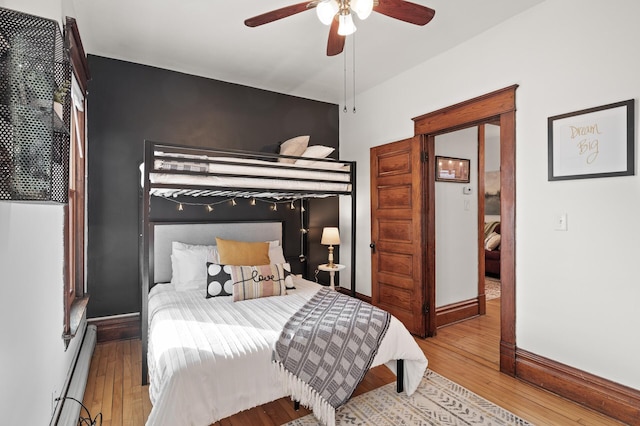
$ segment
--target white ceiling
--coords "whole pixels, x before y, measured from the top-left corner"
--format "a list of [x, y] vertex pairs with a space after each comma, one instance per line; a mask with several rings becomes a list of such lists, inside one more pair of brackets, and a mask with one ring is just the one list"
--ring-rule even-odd
[[[72, 0], [73, 9], [87, 53], [153, 66], [326, 102], [339, 103], [344, 97], [344, 54], [333, 57], [325, 56], [328, 28], [321, 24], [312, 10], [255, 28], [245, 27], [244, 19], [278, 8], [297, 3], [301, 0]], [[355, 18], [356, 90], [362, 92], [494, 26], [544, 0], [414, 0], [414, 2], [433, 8], [436, 12], [434, 19], [423, 28], [374, 13], [364, 22]], [[348, 92], [352, 94], [353, 36], [349, 36], [346, 43]]]

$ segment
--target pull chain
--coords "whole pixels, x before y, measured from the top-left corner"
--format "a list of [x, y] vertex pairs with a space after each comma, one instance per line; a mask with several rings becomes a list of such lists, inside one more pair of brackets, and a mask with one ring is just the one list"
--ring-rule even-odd
[[353, 67], [353, 101], [354, 103], [352, 112], [355, 114], [356, 112], [356, 56], [355, 49], [356, 51], [355, 44], [355, 32], [353, 35], [352, 45], [353, 47], [352, 53]]
[[[356, 111], [356, 75], [355, 40], [355, 34], [353, 34], [352, 43], [352, 48], [353, 82], [353, 101], [354, 103], [352, 111], [355, 115]], [[344, 95], [344, 102], [343, 113], [347, 113], [347, 66], [347, 49], [345, 49], [343, 55], [344, 55], [343, 68], [344, 85], [343, 89]]]
[[347, 113], [347, 65], [346, 49], [345, 49], [343, 57], [343, 68], [344, 86], [343, 90], [344, 94], [344, 104], [343, 113]]

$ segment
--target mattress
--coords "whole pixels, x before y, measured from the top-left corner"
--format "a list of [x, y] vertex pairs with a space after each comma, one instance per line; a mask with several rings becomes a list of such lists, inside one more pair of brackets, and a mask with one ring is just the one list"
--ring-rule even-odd
[[[345, 163], [331, 160], [323, 161], [304, 160], [303, 164], [283, 163], [245, 158], [221, 157], [168, 153], [155, 151], [152, 171], [149, 176], [150, 185], [173, 185], [256, 190], [272, 190], [272, 193], [265, 191], [260, 196], [268, 197], [275, 191], [279, 192], [286, 191], [340, 192], [345, 193], [351, 191], [349, 163]], [[177, 195], [175, 190], [164, 188], [152, 188], [151, 194], [161, 196]], [[199, 193], [196, 195], [223, 195], [217, 189], [206, 194]], [[194, 191], [184, 191], [184, 195], [194, 195]]]
[[180, 154], [164, 153], [160, 151], [155, 151], [154, 170], [168, 170], [205, 172], [214, 174], [219, 173], [245, 175], [262, 177], [264, 176], [336, 181], [349, 182], [349, 164], [333, 160], [317, 161], [306, 160], [302, 163], [286, 163], [245, 158], [200, 156]]
[[[256, 189], [297, 191], [310, 191], [347, 192], [351, 190], [351, 184], [319, 181], [311, 181], [288, 179], [251, 178], [227, 176], [199, 175], [190, 175], [158, 173], [150, 173], [149, 179], [152, 186], [156, 184], [213, 187], [245, 189]], [[159, 195], [155, 192], [161, 193], [163, 189], [157, 189], [153, 188], [152, 195]]]
[[[149, 391], [153, 407], [146, 425], [207, 425], [246, 409], [286, 396], [271, 358], [273, 347], [286, 321], [318, 291], [320, 285], [295, 277], [296, 290], [291, 290], [288, 295], [235, 302], [229, 297], [205, 298], [204, 290], [182, 291], [177, 293], [171, 284], [157, 284], [149, 293], [149, 330], [148, 355], [150, 386]], [[427, 366], [427, 359], [407, 329], [393, 316], [390, 325], [371, 367], [385, 363], [395, 373], [396, 359], [405, 359], [404, 385], [409, 396], [415, 391]]]

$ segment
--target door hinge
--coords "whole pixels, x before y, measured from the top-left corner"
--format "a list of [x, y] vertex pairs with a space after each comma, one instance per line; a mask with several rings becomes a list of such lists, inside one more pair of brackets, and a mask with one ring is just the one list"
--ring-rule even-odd
[[429, 312], [429, 307], [427, 303], [423, 304], [423, 312], [424, 314], [428, 314]]
[[422, 154], [422, 162], [427, 162], [428, 160], [428, 153], [425, 151], [424, 151], [420, 154]]

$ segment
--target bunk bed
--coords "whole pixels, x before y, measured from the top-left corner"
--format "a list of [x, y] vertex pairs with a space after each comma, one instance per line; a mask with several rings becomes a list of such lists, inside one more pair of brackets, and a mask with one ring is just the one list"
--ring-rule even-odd
[[[356, 197], [356, 163], [349, 161], [338, 161], [327, 158], [304, 158], [292, 156], [231, 150], [207, 149], [145, 141], [144, 161], [141, 166], [141, 175], [143, 191], [143, 233], [147, 230], [149, 221], [152, 216], [151, 207], [151, 197], [175, 198], [180, 196], [199, 197], [214, 197], [289, 200], [303, 200], [313, 198], [322, 198], [343, 195], [349, 195], [351, 199], [351, 212], [355, 213]], [[355, 297], [355, 250], [351, 250], [351, 295]], [[355, 241], [355, 214], [351, 214], [351, 241]], [[281, 162], [284, 158], [289, 161]]]
[[[227, 150], [197, 148], [146, 141], [142, 168], [142, 209], [141, 280], [142, 294], [141, 324], [142, 332], [142, 380], [145, 385], [151, 377], [150, 394], [154, 406], [148, 424], [198, 424], [204, 419], [211, 423], [235, 413], [287, 395], [275, 383], [274, 378], [264, 376], [263, 371], [255, 366], [270, 361], [269, 348], [273, 346], [273, 333], [309, 299], [319, 292], [317, 284], [294, 276], [295, 290], [287, 291], [292, 297], [273, 297], [266, 308], [263, 301], [248, 301], [245, 313], [238, 313], [234, 303], [227, 298], [204, 299], [204, 294], [172, 291], [171, 282], [171, 250], [174, 241], [192, 244], [214, 244], [214, 236], [249, 241], [282, 241], [282, 224], [265, 223], [227, 224], [154, 221], [152, 209], [152, 197], [196, 197], [255, 198], [283, 201], [347, 195], [351, 197], [352, 214], [351, 241], [355, 241], [356, 166], [354, 162]], [[404, 326], [394, 317], [372, 365], [385, 364], [398, 375], [399, 392], [404, 384], [408, 392], [415, 390], [427, 365], [426, 358]], [[216, 353], [217, 342], [202, 349], [193, 343], [211, 330], [211, 322], [218, 324], [224, 316], [235, 318], [222, 328], [239, 329], [248, 336], [252, 350], [241, 349], [237, 351], [249, 355], [249, 361], [243, 359], [245, 374], [228, 372], [239, 370], [224, 362], [231, 358], [229, 346], [238, 345], [241, 339], [232, 334], [224, 344], [223, 355]], [[216, 385], [203, 384], [203, 377], [209, 374], [203, 365], [208, 365], [216, 357], [224, 360], [218, 368], [227, 373], [217, 373]], [[175, 341], [151, 341], [160, 329], [169, 330]], [[352, 248], [350, 294], [355, 297], [355, 250]], [[198, 329], [193, 336], [183, 329], [186, 323], [195, 324]], [[196, 380], [195, 393], [185, 389], [193, 389], [194, 385], [184, 385], [186, 375]], [[198, 366], [185, 372], [188, 357]], [[188, 306], [189, 312], [176, 311], [175, 305]], [[180, 370], [182, 376], [168, 374], [167, 370]], [[203, 406], [208, 402], [209, 406], [218, 404], [224, 407], [219, 409]], [[211, 395], [217, 395], [224, 400], [211, 400]], [[193, 402], [207, 394], [206, 401]], [[245, 386], [248, 379], [254, 386]], [[153, 361], [149, 366], [148, 352]]]

